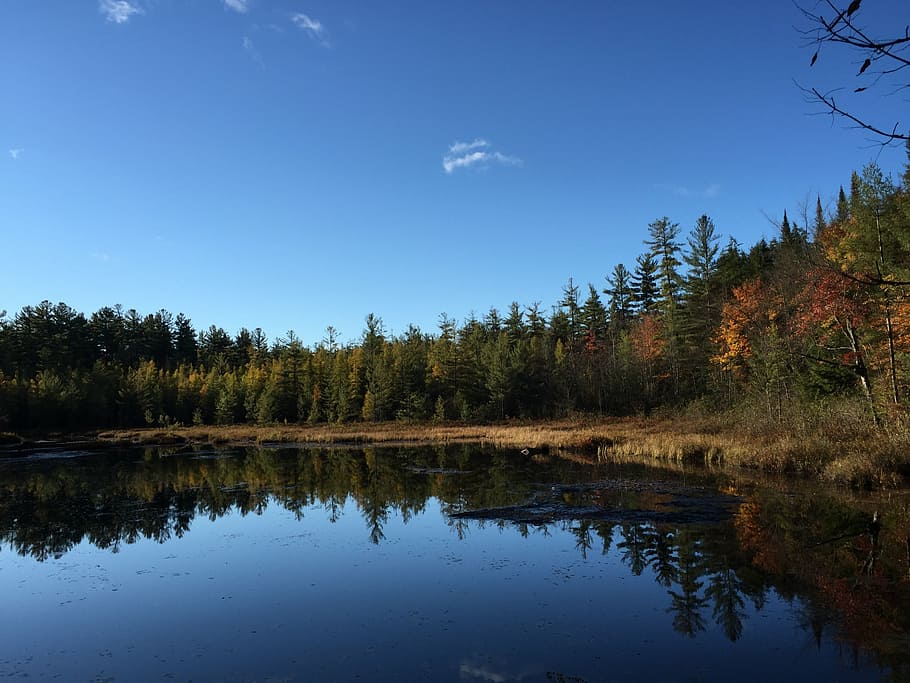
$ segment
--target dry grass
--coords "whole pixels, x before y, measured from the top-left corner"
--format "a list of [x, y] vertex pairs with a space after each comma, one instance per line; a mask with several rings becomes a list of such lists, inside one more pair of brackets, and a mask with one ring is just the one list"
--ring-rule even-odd
[[384, 422], [334, 425], [242, 425], [157, 428], [107, 431], [98, 436], [103, 440], [136, 443], [171, 443], [175, 442], [248, 444], [281, 443], [358, 445], [401, 444], [480, 443], [500, 447], [581, 449], [589, 445], [585, 440], [597, 433], [578, 420], [542, 422], [512, 422], [488, 425]]
[[647, 418], [579, 418], [536, 422], [514, 421], [493, 424], [365, 423], [342, 425], [201, 426], [104, 432], [99, 437], [106, 441], [151, 444], [182, 442], [224, 444], [415, 445], [458, 443], [478, 443], [495, 447], [557, 452], [599, 461], [645, 458], [677, 463], [695, 463], [778, 472], [803, 472], [839, 484], [870, 488], [900, 486], [910, 469], [910, 422], [891, 421], [886, 429], [875, 429], [860, 410], [840, 405], [834, 408], [799, 414], [789, 420], [760, 421], [733, 413]]

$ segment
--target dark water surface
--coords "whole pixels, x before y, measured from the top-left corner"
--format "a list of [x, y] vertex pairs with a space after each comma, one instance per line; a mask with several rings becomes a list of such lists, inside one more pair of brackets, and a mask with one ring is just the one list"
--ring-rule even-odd
[[89, 454], [59, 453], [0, 461], [0, 677], [77, 681], [208, 680], [252, 681], [425, 680], [500, 681], [905, 680], [910, 676], [909, 513], [905, 495], [861, 497], [788, 484], [788, 488], [702, 472], [613, 465], [592, 466], [561, 459], [460, 447], [444, 449], [162, 451], [151, 449]]

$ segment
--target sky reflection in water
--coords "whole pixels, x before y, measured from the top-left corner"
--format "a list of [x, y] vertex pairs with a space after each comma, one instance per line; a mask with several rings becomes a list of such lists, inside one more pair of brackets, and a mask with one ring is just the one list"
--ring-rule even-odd
[[[605, 523], [585, 536], [578, 521], [526, 527], [465, 520], [456, 525], [444, 512], [453, 504], [433, 497], [405, 522], [399, 510], [389, 509], [378, 540], [371, 537], [372, 525], [352, 493], [334, 519], [322, 501], [304, 506], [300, 515], [272, 501], [260, 514], [241, 514], [235, 507], [225, 516], [195, 516], [188, 533], [159, 543], [145, 538], [104, 551], [84, 540], [59, 557], [38, 562], [3, 543], [0, 564], [4, 619], [0, 620], [0, 674], [78, 680], [447, 680], [489, 681], [536, 680], [879, 680], [883, 672], [825, 636], [817, 643], [801, 600], [786, 601], [761, 576], [749, 578], [741, 567], [729, 570], [734, 582], [754, 581], [758, 592], [729, 594], [740, 628], [734, 641], [709, 592], [719, 582], [706, 573], [693, 573], [688, 596], [678, 570], [665, 587], [651, 564], [633, 574], [635, 539], [659, 533], [675, 544], [690, 544], [694, 563], [706, 552], [718, 553], [718, 534], [732, 534], [729, 522], [708, 529]], [[689, 633], [678, 609], [690, 598]], [[559, 476], [543, 467], [532, 475]], [[686, 565], [678, 549], [673, 564]], [[459, 474], [422, 474], [430, 478]]]

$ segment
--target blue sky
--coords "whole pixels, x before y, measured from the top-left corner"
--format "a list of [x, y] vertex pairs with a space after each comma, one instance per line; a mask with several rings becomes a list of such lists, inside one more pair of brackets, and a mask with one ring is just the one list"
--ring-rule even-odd
[[[344, 2], [337, 0], [5, 0], [0, 6], [0, 231], [4, 255], [0, 278], [0, 308], [11, 313], [42, 300], [63, 301], [86, 313], [117, 302], [146, 314], [162, 308], [187, 314], [199, 329], [214, 323], [231, 332], [260, 325], [272, 339], [292, 328], [310, 345], [332, 324], [345, 340], [359, 337], [366, 313], [374, 312], [396, 334], [412, 323], [433, 332], [441, 312], [460, 320], [512, 302], [554, 304], [568, 278], [599, 287], [618, 261], [631, 267], [653, 220], [666, 214], [687, 232], [703, 212], [712, 217], [725, 242], [730, 234], [745, 246], [776, 232], [767, 217], [798, 216], [802, 202], [830, 202], [852, 171], [873, 160], [898, 177], [906, 159], [902, 147], [881, 149], [805, 102], [793, 80], [825, 89], [852, 82], [857, 65], [828, 51], [810, 71], [810, 52], [795, 29], [804, 20], [791, 2], [436, 2]], [[863, 21], [890, 29], [904, 2], [866, 0]], [[874, 96], [865, 112], [908, 124], [906, 99]]]

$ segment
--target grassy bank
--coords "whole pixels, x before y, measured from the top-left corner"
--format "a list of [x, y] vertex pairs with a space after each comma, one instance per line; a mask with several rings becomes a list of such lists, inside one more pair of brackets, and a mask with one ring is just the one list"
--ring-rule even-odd
[[836, 408], [822, 408], [790, 417], [763, 421], [731, 412], [723, 414], [690, 414], [649, 418], [578, 418], [550, 421], [483, 424], [385, 423], [364, 423], [341, 425], [248, 425], [175, 427], [164, 429], [117, 430], [100, 433], [99, 439], [113, 443], [152, 444], [164, 443], [258, 444], [271, 443], [327, 445], [416, 445], [450, 443], [480, 443], [502, 448], [560, 451], [594, 460], [645, 458], [784, 472], [807, 473], [835, 483], [865, 488], [902, 487], [910, 470], [910, 425], [896, 417], [880, 427], [873, 426], [861, 408], [841, 405]]

